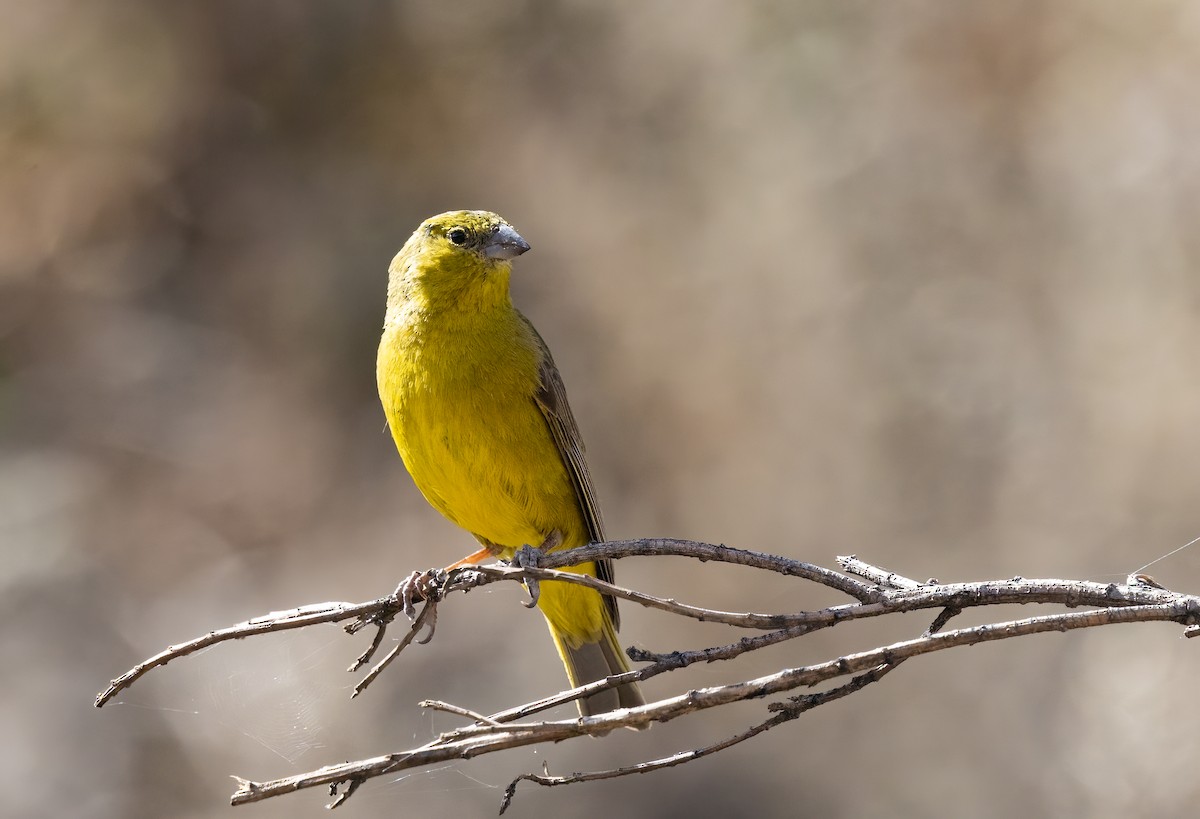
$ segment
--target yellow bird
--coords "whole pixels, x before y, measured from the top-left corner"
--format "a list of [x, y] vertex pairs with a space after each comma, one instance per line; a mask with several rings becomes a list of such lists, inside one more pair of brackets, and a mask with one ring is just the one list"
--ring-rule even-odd
[[[396, 445], [417, 487], [438, 512], [473, 535], [483, 548], [454, 566], [495, 558], [510, 559], [521, 547], [568, 548], [604, 540], [601, 520], [579, 433], [560, 376], [547, 347], [530, 322], [513, 305], [508, 291], [512, 260], [531, 248], [498, 214], [479, 211], [453, 211], [430, 218], [420, 225], [390, 264], [386, 317], [376, 365], [379, 393]], [[573, 687], [630, 670], [615, 633], [619, 622], [615, 598], [575, 584], [542, 581], [538, 602]], [[638, 685], [632, 683], [577, 701], [583, 715], [645, 704]], [[610, 560], [578, 565], [570, 570], [612, 581], [613, 572]]]

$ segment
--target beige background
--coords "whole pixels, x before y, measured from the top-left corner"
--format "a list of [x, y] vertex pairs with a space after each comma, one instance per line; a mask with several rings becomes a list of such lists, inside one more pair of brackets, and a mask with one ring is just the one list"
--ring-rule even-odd
[[[452, 207], [491, 208], [509, 218], [534, 247], [516, 266], [513, 296], [550, 342], [571, 392], [612, 536], [669, 535], [769, 550], [825, 564], [850, 551], [920, 579], [1056, 576], [1115, 580], [1200, 533], [1200, 275], [1199, 6], [1184, 2], [462, 2], [203, 2], [5, 0], [0, 28], [0, 680], [0, 813], [34, 817], [226, 817], [231, 772], [262, 779], [410, 746], [459, 721], [414, 707], [432, 695], [486, 712], [558, 689], [562, 673], [538, 617], [522, 609], [515, 586], [473, 594], [445, 607], [435, 643], [412, 651], [353, 704], [344, 668], [364, 644], [333, 628], [221, 647], [157, 673], [100, 712], [90, 700], [107, 679], [165, 645], [275, 608], [380, 595], [411, 569], [445, 563], [473, 547], [415, 492], [384, 430], [372, 374], [388, 261], [421, 218]], [[1162, 817], [1195, 811], [1200, 655], [1172, 626], [1148, 625], [1028, 639], [916, 660], [878, 686], [719, 756], [652, 777], [519, 793], [515, 816]], [[616, 765], [714, 741], [763, 716], [757, 703], [633, 734], [499, 755], [365, 786], [341, 815], [491, 816], [510, 777], [548, 762], [557, 774]], [[665, 558], [622, 562], [619, 580], [699, 604], [786, 611], [836, 600], [798, 583]], [[916, 619], [823, 634], [729, 668], [707, 667], [647, 685], [650, 694], [751, 675], [917, 634], [926, 622]], [[624, 641], [658, 650], [724, 643], [732, 633], [625, 607]], [[1200, 591], [1200, 546], [1153, 567], [1169, 587]], [[323, 794], [310, 792], [241, 811], [257, 817], [322, 816]]]

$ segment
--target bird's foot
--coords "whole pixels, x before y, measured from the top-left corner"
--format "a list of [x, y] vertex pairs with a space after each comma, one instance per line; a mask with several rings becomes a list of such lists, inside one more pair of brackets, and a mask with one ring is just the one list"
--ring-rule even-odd
[[399, 600], [403, 611], [410, 621], [416, 619], [415, 603], [424, 600], [432, 601], [436, 596], [441, 581], [445, 575], [444, 569], [430, 569], [423, 572], [415, 571], [398, 586], [395, 595]]
[[[540, 561], [541, 549], [529, 545], [525, 545], [513, 555], [512, 565], [522, 569], [537, 568]], [[537, 605], [540, 594], [540, 583], [537, 578], [527, 577], [524, 582], [529, 595], [529, 600], [522, 603], [528, 608], [532, 608]]]

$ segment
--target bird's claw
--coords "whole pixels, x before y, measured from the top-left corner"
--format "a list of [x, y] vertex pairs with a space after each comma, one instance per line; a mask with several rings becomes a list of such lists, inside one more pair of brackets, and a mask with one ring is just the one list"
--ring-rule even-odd
[[427, 644], [433, 639], [437, 622], [437, 608], [435, 603], [431, 600], [427, 604], [430, 608], [427, 615], [425, 636], [414, 640], [418, 644], [423, 645]]
[[[540, 561], [540, 550], [530, 545], [525, 545], [515, 553], [511, 563], [521, 569], [537, 568]], [[537, 605], [540, 595], [540, 583], [537, 578], [526, 577], [525, 584], [530, 599], [522, 602], [526, 608], [532, 608]]]

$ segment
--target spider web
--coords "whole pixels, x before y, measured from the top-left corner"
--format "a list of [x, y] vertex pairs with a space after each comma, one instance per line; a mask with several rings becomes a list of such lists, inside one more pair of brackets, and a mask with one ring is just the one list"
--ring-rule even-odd
[[332, 637], [315, 645], [301, 635], [284, 635], [275, 656], [269, 650], [263, 663], [261, 653], [253, 664], [240, 665], [208, 680], [201, 698], [200, 715], [212, 718], [216, 723], [265, 749], [294, 768], [313, 752], [326, 748], [332, 702], [347, 685], [334, 685], [327, 674], [336, 657]]
[[[345, 759], [358, 758], [430, 740], [450, 726], [441, 724], [443, 716], [429, 711], [401, 713], [388, 711], [381, 726], [380, 708], [386, 708], [387, 687], [372, 688], [365, 697], [352, 701], [349, 694], [362, 675], [345, 672], [350, 660], [362, 650], [361, 642], [349, 641], [339, 628], [299, 630], [213, 646], [155, 671], [113, 704], [156, 712], [175, 730], [183, 747], [216, 761], [227, 770], [264, 776], [289, 775]], [[465, 763], [457, 762], [377, 780], [374, 787], [361, 790], [351, 802], [360, 805], [392, 805], [398, 793], [407, 798], [452, 791], [495, 790], [506, 785], [489, 782], [461, 769]]]
[[121, 706], [158, 712], [179, 734], [183, 745], [195, 751], [203, 744], [231, 758], [259, 758], [263, 750], [283, 761], [289, 770], [321, 757], [345, 702], [352, 682], [344, 672], [345, 637], [332, 633], [289, 633], [211, 647], [155, 671], [117, 701]]

